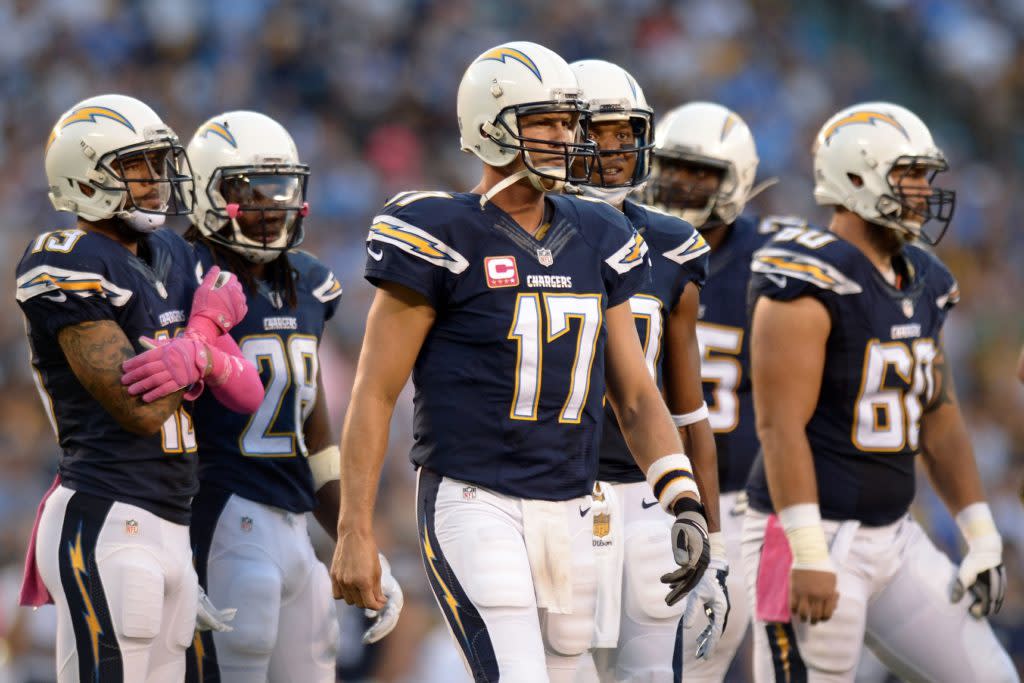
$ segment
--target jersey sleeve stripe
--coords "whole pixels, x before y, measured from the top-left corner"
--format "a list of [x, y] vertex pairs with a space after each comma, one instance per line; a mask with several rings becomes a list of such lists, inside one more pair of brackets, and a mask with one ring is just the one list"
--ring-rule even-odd
[[44, 264], [33, 268], [17, 278], [16, 299], [22, 303], [42, 294], [56, 292], [62, 297], [68, 293], [72, 293], [82, 298], [97, 296], [108, 299], [115, 306], [121, 307], [131, 299], [133, 292], [115, 285], [99, 274], [72, 270]]
[[367, 241], [374, 241], [393, 245], [414, 256], [440, 267], [443, 267], [455, 274], [461, 274], [469, 265], [468, 261], [457, 251], [426, 231], [393, 216], [380, 215], [374, 218], [367, 237]]
[[779, 275], [804, 281], [815, 285], [822, 289], [830, 290], [842, 295], [862, 293], [861, 286], [846, 276], [834, 266], [822, 260], [812, 256], [778, 248], [765, 248], [755, 252], [751, 266], [752, 271], [757, 273]]
[[709, 252], [711, 249], [701, 234], [696, 233], [687, 240], [674, 249], [663, 253], [663, 256], [680, 265], [684, 264]]
[[628, 242], [606, 259], [605, 263], [619, 274], [624, 274], [643, 263], [648, 253], [649, 249], [647, 244], [639, 233], [634, 233]]

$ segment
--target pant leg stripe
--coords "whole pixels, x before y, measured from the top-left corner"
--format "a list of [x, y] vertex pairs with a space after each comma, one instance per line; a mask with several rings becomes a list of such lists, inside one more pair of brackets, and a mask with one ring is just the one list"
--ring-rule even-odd
[[96, 560], [96, 544], [113, 501], [75, 492], [67, 502], [58, 553], [58, 563], [62, 588], [68, 603], [75, 639], [80, 681], [121, 683], [124, 679], [122, 658]]
[[[213, 537], [221, 515], [231, 496], [230, 492], [212, 486], [203, 486], [193, 502], [190, 529], [190, 538], [193, 551], [193, 559], [200, 586], [206, 591], [207, 583], [208, 560]], [[212, 632], [208, 631], [196, 631], [186, 655], [186, 683], [220, 683], [219, 668]]]
[[439, 605], [469, 663], [475, 683], [489, 683], [500, 680], [495, 652], [484, 621], [462, 588], [446, 559], [436, 537], [434, 524], [436, 500], [442, 479], [440, 475], [421, 467], [419, 478], [417, 501], [417, 515], [420, 537], [420, 549], [426, 575]]
[[683, 679], [683, 620], [680, 616], [677, 626], [674, 644], [672, 665], [673, 677], [673, 683], [682, 683]]
[[765, 626], [771, 651], [775, 683], [807, 683], [808, 679], [806, 667], [799, 652], [792, 624], [774, 623], [767, 623]]

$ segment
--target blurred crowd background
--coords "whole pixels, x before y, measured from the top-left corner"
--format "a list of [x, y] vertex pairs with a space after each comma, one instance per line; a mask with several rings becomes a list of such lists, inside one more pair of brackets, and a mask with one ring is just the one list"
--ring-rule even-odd
[[[982, 472], [1004, 540], [1011, 584], [1008, 601], [993, 624], [1019, 664], [1024, 663], [1024, 517], [1018, 493], [1024, 470], [1024, 394], [1013, 374], [1023, 334], [1024, 192], [1024, 4], [1017, 0], [848, 0], [837, 4], [803, 0], [484, 0], [327, 0], [296, 2], [265, 0], [0, 0], [0, 249], [7, 261], [2, 280], [10, 295], [0, 300], [0, 519], [0, 683], [53, 681], [53, 614], [15, 608], [20, 567], [35, 506], [55, 470], [57, 449], [31, 380], [21, 317], [14, 301], [14, 264], [33, 234], [71, 225], [71, 216], [54, 214], [46, 197], [42, 147], [57, 116], [77, 100], [103, 92], [122, 92], [149, 102], [186, 142], [201, 121], [220, 111], [245, 108], [262, 111], [284, 122], [312, 170], [307, 247], [334, 269], [346, 291], [321, 353], [334, 426], [341, 428], [372, 290], [361, 276], [368, 220], [389, 195], [404, 189], [469, 189], [477, 180], [477, 160], [460, 152], [454, 108], [456, 89], [464, 68], [480, 51], [506, 40], [529, 39], [551, 47], [568, 60], [603, 57], [632, 71], [657, 112], [693, 99], [718, 101], [741, 113], [755, 133], [761, 160], [759, 177], [780, 180], [748, 210], [828, 219], [811, 201], [810, 145], [817, 128], [833, 111], [861, 100], [891, 100], [915, 110], [930, 127], [953, 165], [941, 182], [959, 193], [953, 226], [938, 250], [960, 281], [964, 297], [947, 324], [946, 340]], [[346, 681], [453, 682], [465, 678], [422, 575], [412, 513], [414, 477], [407, 458], [412, 419], [407, 395], [393, 421], [393, 436], [379, 501], [379, 539], [406, 591], [406, 609], [396, 632], [369, 651], [359, 645], [360, 611], [339, 606], [343, 623], [339, 678]], [[961, 554], [956, 527], [922, 478], [916, 509], [921, 520], [954, 559]], [[740, 660], [728, 680], [747, 681], [749, 668]], [[863, 680], [885, 680], [885, 674], [865, 667]], [[322, 534], [317, 539], [329, 559], [330, 543]]]

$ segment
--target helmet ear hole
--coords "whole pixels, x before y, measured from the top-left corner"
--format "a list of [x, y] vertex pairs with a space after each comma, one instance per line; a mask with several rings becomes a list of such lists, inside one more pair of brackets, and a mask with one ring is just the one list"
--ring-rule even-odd
[[[87, 197], [92, 197], [95, 193], [95, 189], [90, 186], [80, 182], [77, 182], [78, 188], [80, 192]], [[75, 181], [69, 180], [69, 184], [71, 184]]]
[[862, 177], [856, 174], [852, 173], [847, 173], [847, 176], [853, 186], [859, 188], [864, 185], [864, 181]]

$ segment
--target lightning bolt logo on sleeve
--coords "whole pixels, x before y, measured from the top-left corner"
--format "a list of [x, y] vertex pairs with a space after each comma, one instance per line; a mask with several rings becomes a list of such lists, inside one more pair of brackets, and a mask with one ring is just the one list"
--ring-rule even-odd
[[98, 677], [99, 657], [99, 636], [103, 634], [103, 630], [101, 626], [84, 581], [83, 576], [90, 576], [85, 563], [82, 548], [82, 539], [81, 522], [79, 526], [74, 543], [68, 543], [68, 554], [76, 583], [81, 595], [85, 609], [83, 613], [89, 632], [93, 654], [93, 660]]
[[843, 274], [838, 268], [820, 259], [804, 254], [777, 248], [765, 248], [755, 252], [751, 265], [751, 271], [758, 273], [788, 277], [811, 283], [823, 289], [834, 291], [838, 294], [858, 294], [863, 291], [860, 285]]
[[16, 279], [17, 288], [16, 297], [18, 301], [27, 301], [38, 295], [54, 292], [60, 297], [50, 297], [62, 302], [66, 297], [65, 293], [72, 293], [83, 298], [98, 296], [106, 298], [115, 306], [121, 307], [131, 299], [134, 292], [117, 286], [99, 274], [65, 269], [50, 265], [42, 265], [31, 269]]
[[663, 256], [681, 265], [698, 257], [710, 251], [710, 247], [699, 232], [695, 232], [691, 237], [674, 249], [669, 251], [663, 252]]
[[648, 251], [648, 245], [639, 233], [634, 233], [628, 242], [606, 259], [605, 263], [619, 274], [624, 274], [639, 265], [643, 263]]
[[461, 274], [470, 264], [460, 253], [426, 231], [403, 221], [393, 216], [381, 215], [374, 218], [367, 237], [367, 242], [374, 241], [393, 245], [412, 255], [438, 266], [445, 268], [455, 274]]

